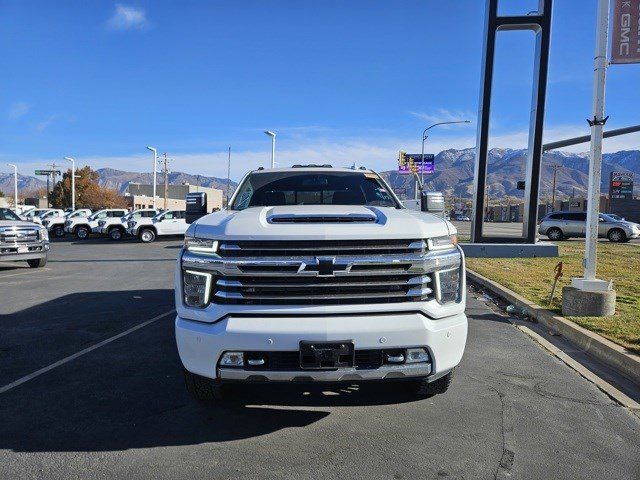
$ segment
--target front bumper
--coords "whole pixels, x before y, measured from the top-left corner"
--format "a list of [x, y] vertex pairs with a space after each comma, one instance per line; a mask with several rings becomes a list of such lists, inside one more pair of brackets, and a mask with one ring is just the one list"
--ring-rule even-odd
[[[418, 377], [438, 378], [451, 370], [460, 362], [465, 348], [467, 333], [467, 319], [464, 313], [438, 319], [432, 319], [419, 312], [314, 316], [229, 316], [218, 322], [212, 324], [184, 319], [178, 316], [175, 323], [176, 342], [181, 360], [185, 368], [191, 372], [209, 378], [234, 381], [316, 381], [320, 382], [382, 380]], [[367, 349], [389, 349], [422, 346], [428, 349], [432, 363], [405, 364], [367, 369], [354, 368], [327, 370], [306, 370], [276, 371], [235, 368], [219, 368], [218, 363], [223, 351], [256, 351], [289, 352], [298, 351], [300, 341], [342, 341], [346, 339], [353, 340], [356, 350]]]
[[18, 253], [18, 246], [13, 244], [0, 244], [0, 261], [23, 261], [43, 258], [47, 256], [49, 249], [49, 242], [43, 242], [41, 243], [31, 243], [27, 245], [20, 245], [20, 247], [27, 247], [30, 251], [22, 253]]

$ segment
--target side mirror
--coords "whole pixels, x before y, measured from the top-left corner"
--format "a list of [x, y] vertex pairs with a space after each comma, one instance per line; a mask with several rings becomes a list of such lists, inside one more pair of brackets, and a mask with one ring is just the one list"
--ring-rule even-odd
[[186, 194], [186, 223], [189, 224], [193, 223], [203, 216], [207, 215], [207, 194], [204, 192], [195, 192]]
[[421, 199], [421, 211], [431, 213], [443, 215], [445, 208], [444, 196], [442, 192], [422, 192]]

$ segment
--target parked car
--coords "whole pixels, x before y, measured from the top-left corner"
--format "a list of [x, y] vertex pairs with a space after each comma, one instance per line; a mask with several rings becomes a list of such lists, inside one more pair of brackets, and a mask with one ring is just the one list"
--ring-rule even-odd
[[472, 220], [468, 217], [468, 216], [460, 214], [456, 214], [455, 216], [454, 214], [454, 220], [457, 221], [461, 221], [468, 222]]
[[45, 221], [55, 218], [64, 218], [65, 212], [61, 209], [48, 209], [33, 217], [32, 220], [35, 224], [36, 223], [43, 225]]
[[65, 221], [65, 232], [75, 234], [78, 239], [87, 239], [92, 233], [96, 234], [99, 233], [99, 228], [98, 223], [101, 219], [108, 218], [120, 218], [128, 212], [124, 209], [103, 209], [97, 211], [88, 217], [80, 217], [70, 218]]
[[21, 214], [21, 219], [27, 221], [35, 223], [34, 221], [34, 217], [38, 216], [38, 215], [47, 211], [51, 209], [47, 208], [34, 208], [27, 211], [22, 216]]
[[242, 180], [227, 209], [200, 217], [189, 227], [177, 266], [175, 288], [177, 316], [174, 331], [189, 393], [199, 400], [216, 400], [227, 394], [229, 382], [349, 382], [405, 380], [415, 394], [426, 396], [447, 391], [453, 371], [462, 358], [467, 336], [467, 319], [465, 315], [465, 270], [463, 253], [457, 244], [455, 227], [441, 216], [405, 208], [382, 178], [375, 171], [313, 166], [252, 171]]
[[127, 230], [128, 222], [140, 218], [152, 218], [159, 212], [154, 209], [141, 209], [128, 213], [121, 218], [109, 217], [103, 219], [98, 222], [99, 229], [101, 234], [109, 236], [112, 240], [121, 240]]
[[131, 234], [138, 237], [142, 242], [147, 243], [153, 242], [159, 236], [169, 236], [184, 235], [188, 227], [186, 220], [186, 212], [179, 210], [168, 210], [159, 213], [148, 221], [144, 218], [139, 218], [128, 223]]
[[22, 220], [18, 215], [8, 208], [0, 208], [0, 261], [26, 261], [31, 268], [38, 268], [46, 265], [49, 248], [49, 240], [46, 228], [40, 225]]
[[[574, 237], [586, 237], [586, 212], [563, 211], [548, 214], [541, 220], [538, 231], [542, 235], [546, 235], [550, 240], [558, 241]], [[616, 215], [599, 213], [598, 238], [607, 238], [612, 242], [625, 242], [640, 237], [640, 224], [627, 221]]]
[[44, 220], [43, 224], [48, 230], [49, 234], [59, 238], [65, 236], [64, 226], [65, 222], [70, 219], [82, 217], [87, 217], [91, 215], [91, 209], [76, 209], [78, 210], [67, 212], [63, 217], [59, 216]]

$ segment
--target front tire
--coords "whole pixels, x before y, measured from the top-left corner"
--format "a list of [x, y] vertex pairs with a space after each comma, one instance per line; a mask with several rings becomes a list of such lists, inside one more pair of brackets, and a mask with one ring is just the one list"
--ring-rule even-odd
[[218, 402], [224, 400], [225, 386], [211, 379], [194, 374], [183, 368], [185, 383], [188, 393], [196, 400], [200, 402]]
[[87, 239], [89, 236], [89, 229], [86, 227], [82, 226], [77, 228], [75, 233], [77, 239], [82, 240]]
[[439, 394], [445, 393], [448, 389], [451, 383], [453, 375], [453, 370], [444, 376], [432, 382], [428, 382], [426, 377], [411, 382], [411, 387], [412, 391], [416, 396], [425, 397], [430, 397]]
[[40, 268], [45, 266], [47, 262], [47, 257], [43, 257], [45, 258], [33, 259], [27, 260], [27, 262], [30, 268]]
[[111, 240], [116, 241], [118, 241], [122, 239], [123, 235], [123, 233], [121, 229], [116, 227], [117, 228], [112, 228], [109, 232], [109, 236]]
[[608, 233], [607, 236], [610, 242], [618, 243], [622, 243], [626, 241], [627, 237], [624, 231], [618, 228], [613, 228], [615, 229], [611, 229]]
[[556, 227], [551, 227], [547, 232], [547, 237], [552, 241], [560, 241], [564, 239], [564, 235], [561, 229]]
[[56, 226], [55, 228], [54, 226], [53, 232], [54, 236], [58, 238], [61, 238], [65, 236], [64, 227], [62, 226]]
[[150, 243], [154, 241], [156, 237], [156, 236], [155, 232], [151, 229], [145, 229], [140, 232], [140, 240], [144, 243]]

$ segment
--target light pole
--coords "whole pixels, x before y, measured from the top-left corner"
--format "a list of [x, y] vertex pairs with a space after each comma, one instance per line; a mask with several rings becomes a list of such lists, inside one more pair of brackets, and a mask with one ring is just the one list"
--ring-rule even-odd
[[71, 195], [72, 207], [71, 205], [72, 211], [75, 211], [75, 161], [73, 158], [69, 157], [64, 157], [65, 160], [70, 161], [72, 165], [71, 184], [71, 191], [72, 189]]
[[8, 163], [7, 165], [13, 167], [14, 171], [14, 207], [17, 214], [18, 204], [18, 182], [17, 169], [17, 165]]
[[276, 133], [271, 131], [264, 131], [265, 134], [271, 137], [272, 141], [271, 165], [271, 168], [275, 168], [275, 145]]
[[426, 139], [428, 138], [427, 133], [430, 129], [439, 125], [451, 124], [466, 123], [470, 123], [470, 120], [461, 120], [457, 121], [452, 121], [440, 122], [433, 124], [426, 128], [424, 130], [422, 134], [422, 142], [421, 165], [421, 182], [424, 186], [424, 147]]
[[147, 146], [146, 148], [152, 152], [154, 156], [154, 160], [153, 165], [154, 165], [153, 172], [153, 209], [156, 209], [156, 188], [157, 166], [157, 149], [153, 147]]

